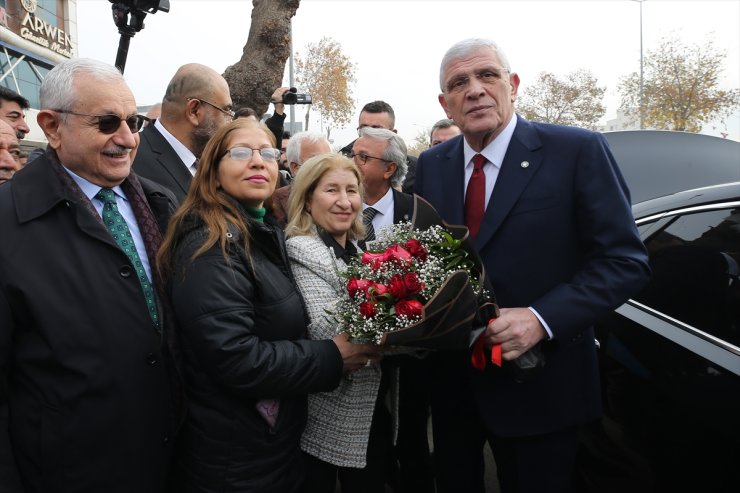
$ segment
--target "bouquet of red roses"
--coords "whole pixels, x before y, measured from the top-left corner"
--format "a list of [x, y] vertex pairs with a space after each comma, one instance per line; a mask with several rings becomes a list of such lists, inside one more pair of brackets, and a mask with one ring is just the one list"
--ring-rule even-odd
[[370, 249], [350, 264], [345, 274], [348, 280], [346, 294], [337, 301], [330, 313], [338, 323], [337, 332], [347, 332], [353, 341], [392, 345], [439, 349], [458, 349], [469, 346], [471, 339], [470, 333], [474, 322], [479, 319], [479, 308], [486, 303], [490, 295], [483, 286], [483, 272], [479, 262], [463, 244], [463, 239], [453, 237], [449, 230], [440, 225], [432, 225], [422, 230], [414, 229], [411, 223], [398, 223], [385, 233], [382, 241], [373, 242]]

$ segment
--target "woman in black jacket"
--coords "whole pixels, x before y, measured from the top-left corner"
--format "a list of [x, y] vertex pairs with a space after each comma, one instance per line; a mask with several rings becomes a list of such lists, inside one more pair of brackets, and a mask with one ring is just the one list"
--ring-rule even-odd
[[322, 342], [306, 340], [307, 317], [301, 297], [296, 290], [286, 256], [283, 234], [265, 214], [264, 204], [276, 187], [279, 153], [269, 130], [262, 124], [239, 119], [219, 129], [204, 150], [188, 195], [171, 222], [159, 256], [160, 267], [167, 278], [178, 325], [184, 360], [188, 399], [188, 416], [178, 443], [178, 457], [174, 477], [177, 492], [293, 492], [300, 486], [303, 470], [298, 442], [306, 421], [306, 393], [335, 389], [344, 371], [361, 368], [374, 351], [372, 347], [350, 344], [343, 334]]

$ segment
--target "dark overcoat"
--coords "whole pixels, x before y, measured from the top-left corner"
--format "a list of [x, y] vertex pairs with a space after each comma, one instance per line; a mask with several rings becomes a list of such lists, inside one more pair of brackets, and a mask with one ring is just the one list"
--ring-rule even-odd
[[[49, 150], [0, 188], [0, 400], [0, 490], [4, 493], [101, 493], [163, 493], [171, 455], [173, 426], [169, 379], [161, 335], [151, 321], [139, 283], [127, 256], [120, 250], [79, 189], [64, 184], [53, 151]], [[174, 210], [174, 197], [160, 187], [142, 178], [142, 190], [160, 226]]]

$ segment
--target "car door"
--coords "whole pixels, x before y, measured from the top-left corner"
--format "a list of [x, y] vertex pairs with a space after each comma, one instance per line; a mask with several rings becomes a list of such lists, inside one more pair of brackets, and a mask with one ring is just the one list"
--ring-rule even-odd
[[638, 227], [649, 253], [652, 273], [649, 283], [641, 292], [596, 328], [601, 345], [599, 353], [605, 419], [584, 432], [578, 470], [580, 490], [605, 492], [612, 491], [736, 491], [740, 482], [740, 324], [740, 282], [737, 277], [740, 260], [740, 200], [682, 207], [638, 219]]

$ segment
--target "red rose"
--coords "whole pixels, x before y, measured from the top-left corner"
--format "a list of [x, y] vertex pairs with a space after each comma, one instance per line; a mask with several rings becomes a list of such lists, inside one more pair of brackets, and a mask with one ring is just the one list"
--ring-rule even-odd
[[372, 283], [366, 279], [358, 279], [353, 277], [348, 280], [347, 286], [347, 290], [350, 296], [350, 297], [354, 298], [358, 291], [366, 294], [368, 289]]
[[416, 317], [421, 315], [423, 307], [422, 303], [416, 300], [400, 300], [394, 305], [395, 309], [397, 315], [403, 315], [409, 317]]
[[376, 314], [376, 304], [371, 302], [361, 302], [360, 305], [360, 314], [366, 318], [370, 318]]
[[388, 288], [390, 293], [394, 298], [401, 299], [407, 297], [409, 293], [404, 278], [397, 274], [393, 276], [390, 280], [388, 284]]
[[421, 292], [424, 288], [424, 284], [419, 278], [417, 272], [410, 272], [403, 275], [403, 282], [407, 291], [409, 295], [417, 294]]
[[428, 256], [428, 252], [424, 246], [417, 239], [411, 239], [406, 242], [405, 247], [409, 252], [412, 256], [418, 259], [422, 262], [426, 260]]
[[361, 262], [364, 264], [371, 264], [372, 269], [376, 270], [384, 263], [388, 261], [388, 257], [386, 252], [380, 253], [376, 253], [364, 252], [361, 257]]
[[375, 300], [388, 294], [388, 288], [386, 285], [372, 282], [367, 291], [367, 299], [371, 299]]
[[398, 244], [394, 244], [387, 248], [385, 253], [388, 259], [392, 261], [396, 264], [400, 266], [411, 265], [412, 257], [410, 253]]

